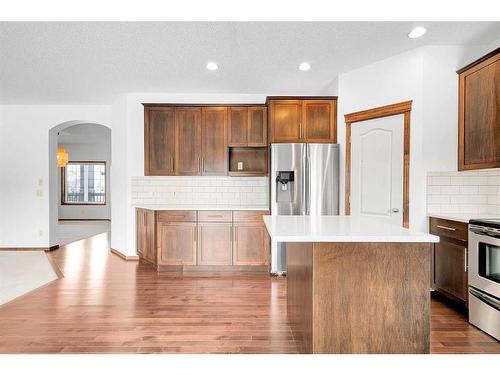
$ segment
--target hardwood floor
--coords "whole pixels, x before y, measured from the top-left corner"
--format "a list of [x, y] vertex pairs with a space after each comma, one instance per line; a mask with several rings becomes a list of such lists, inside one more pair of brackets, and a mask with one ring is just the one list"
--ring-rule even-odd
[[480, 330], [469, 324], [466, 316], [461, 314], [449, 303], [444, 302], [442, 298], [432, 298], [431, 303], [431, 353], [500, 353], [500, 342]]
[[[0, 307], [0, 353], [296, 353], [297, 349], [286, 319], [286, 279], [274, 279], [263, 273], [210, 273], [158, 274], [147, 265], [125, 261], [109, 252], [109, 236], [105, 233], [64, 246], [49, 254], [64, 273], [64, 277]], [[439, 301], [432, 300], [431, 351], [436, 353], [471, 352], [500, 353], [500, 343], [468, 324], [464, 318]]]

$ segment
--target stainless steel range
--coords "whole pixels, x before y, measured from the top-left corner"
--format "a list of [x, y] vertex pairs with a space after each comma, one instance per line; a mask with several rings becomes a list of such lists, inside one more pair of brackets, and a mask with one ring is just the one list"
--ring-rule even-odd
[[500, 219], [475, 219], [469, 221], [469, 253], [468, 257], [469, 267], [468, 279], [469, 289], [469, 322], [499, 340], [500, 340]]

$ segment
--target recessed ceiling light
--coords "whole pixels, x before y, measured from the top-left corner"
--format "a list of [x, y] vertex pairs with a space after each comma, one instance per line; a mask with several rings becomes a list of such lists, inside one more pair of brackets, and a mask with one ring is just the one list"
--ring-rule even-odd
[[217, 69], [219, 68], [217, 63], [213, 62], [209, 62], [206, 64], [206, 68], [211, 71], [219, 70]]
[[298, 69], [302, 71], [306, 71], [310, 70], [311, 66], [308, 62], [303, 62], [299, 65]]
[[418, 38], [422, 36], [426, 33], [426, 28], [421, 26], [417, 26], [410, 31], [407, 36], [411, 39]]

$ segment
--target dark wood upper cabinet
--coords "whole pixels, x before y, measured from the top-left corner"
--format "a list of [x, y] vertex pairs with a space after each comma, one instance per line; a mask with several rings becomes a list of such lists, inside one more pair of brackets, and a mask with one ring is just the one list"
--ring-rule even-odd
[[249, 146], [258, 146], [256, 147], [266, 146], [267, 140], [267, 110], [265, 106], [247, 106], [245, 107], [229, 107], [228, 145], [232, 147]]
[[201, 108], [182, 107], [184, 108], [175, 108], [175, 175], [201, 175], [201, 131]]
[[302, 102], [299, 100], [272, 100], [269, 107], [270, 113], [270, 122], [271, 142], [300, 142], [302, 139]]
[[230, 107], [229, 110], [228, 141], [229, 146], [247, 146], [248, 140], [248, 107]]
[[459, 77], [459, 161], [458, 170], [467, 170], [500, 167], [500, 48], [458, 71]]
[[258, 107], [248, 107], [248, 146], [267, 146], [267, 108], [263, 106]]
[[173, 108], [159, 109], [160, 110], [146, 108], [145, 111], [145, 172], [145, 176], [166, 175], [174, 175], [174, 146], [175, 124], [175, 112]]
[[204, 107], [202, 111], [202, 175], [226, 175], [228, 167], [227, 125], [227, 107]]
[[285, 143], [294, 142], [327, 143], [336, 143], [336, 97], [325, 97], [279, 98], [268, 97], [270, 133], [270, 142], [281, 142]]
[[[163, 176], [176, 175], [187, 176], [206, 175], [210, 176], [241, 175], [267, 175], [267, 154], [260, 149], [267, 147], [267, 107], [262, 105], [240, 105], [236, 106], [212, 105], [185, 105], [149, 103], [145, 105], [144, 148], [145, 152], [144, 172], [145, 176]], [[230, 156], [236, 153], [230, 151], [236, 148], [249, 150], [243, 154], [236, 151], [237, 155], [245, 158], [230, 161]], [[229, 174], [229, 167], [237, 168], [237, 161], [243, 162], [243, 168]]]
[[336, 142], [336, 123], [335, 119], [336, 111], [336, 102], [329, 100], [305, 100], [302, 102], [303, 114], [303, 138], [312, 143], [317, 142]]

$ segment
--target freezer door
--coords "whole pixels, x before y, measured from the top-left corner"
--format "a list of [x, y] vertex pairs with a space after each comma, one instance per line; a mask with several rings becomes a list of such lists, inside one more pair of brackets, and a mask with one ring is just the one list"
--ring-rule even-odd
[[339, 144], [307, 144], [307, 151], [306, 176], [306, 211], [307, 215], [315, 216], [322, 215], [338, 215], [339, 209]]
[[[304, 215], [306, 212], [305, 198], [306, 198], [304, 189], [305, 181], [304, 169], [305, 169], [306, 156], [305, 152], [306, 148], [305, 144], [294, 143], [292, 144], [271, 144], [271, 173], [270, 180], [271, 190], [271, 215]], [[294, 182], [288, 187], [290, 194], [291, 192], [289, 201], [285, 201], [277, 197], [278, 189], [281, 189], [280, 183], [276, 183], [276, 179], [278, 171], [294, 171]]]
[[[305, 171], [306, 155], [306, 144], [271, 144], [271, 166], [270, 177], [271, 199], [271, 215], [306, 215]], [[286, 243], [272, 243], [271, 247], [271, 255], [270, 270], [271, 274], [281, 275], [286, 273], [287, 269]], [[277, 171], [285, 171], [294, 172], [294, 178], [293, 187], [287, 187], [290, 189], [289, 201], [285, 203], [286, 198], [286, 194], [282, 194], [278, 202], [277, 191], [281, 188], [276, 181]]]

